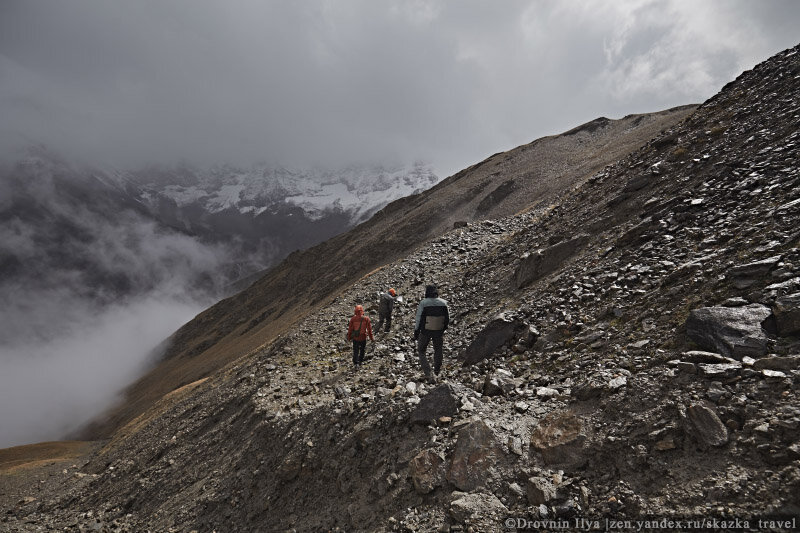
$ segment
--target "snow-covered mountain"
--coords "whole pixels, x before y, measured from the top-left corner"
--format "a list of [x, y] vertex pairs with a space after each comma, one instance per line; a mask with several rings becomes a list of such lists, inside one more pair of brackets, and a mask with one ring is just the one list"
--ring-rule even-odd
[[155, 207], [162, 196], [173, 200], [179, 209], [199, 208], [209, 214], [232, 210], [253, 217], [291, 207], [299, 207], [307, 219], [315, 221], [331, 215], [344, 215], [352, 225], [361, 222], [393, 200], [423, 191], [436, 184], [439, 180], [430, 167], [418, 161], [410, 166], [366, 166], [352, 165], [336, 170], [317, 168], [302, 169], [263, 165], [243, 169], [225, 165], [204, 170], [186, 167], [168, 170], [152, 170], [136, 172], [133, 179], [145, 186], [140, 198]]

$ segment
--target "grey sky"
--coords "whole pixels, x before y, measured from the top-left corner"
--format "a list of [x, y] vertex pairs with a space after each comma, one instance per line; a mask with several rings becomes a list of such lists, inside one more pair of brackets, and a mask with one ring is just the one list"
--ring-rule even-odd
[[182, 159], [200, 162], [271, 160], [293, 164], [355, 159], [425, 159], [441, 174], [448, 175], [495, 152], [567, 129], [601, 115], [612, 118], [705, 100], [745, 69], [800, 41], [800, 2], [792, 0], [650, 1], [440, 1], [408, 0], [212, 1], [4, 0], [0, 5], [0, 144], [2, 151], [32, 140], [75, 155], [127, 165]]

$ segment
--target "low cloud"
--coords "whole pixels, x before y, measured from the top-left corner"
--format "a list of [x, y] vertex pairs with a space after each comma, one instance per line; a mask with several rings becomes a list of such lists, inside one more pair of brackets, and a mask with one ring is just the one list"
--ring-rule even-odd
[[118, 305], [85, 311], [78, 322], [71, 325], [70, 331], [50, 339], [17, 344], [12, 347], [0, 345], [0, 358], [3, 368], [0, 378], [0, 419], [3, 429], [0, 435], [0, 447], [5, 447], [59, 439], [104, 411], [116, 400], [121, 390], [152, 363], [153, 350], [168, 336], [203, 309], [198, 303], [181, 302], [152, 293]]
[[206, 244], [193, 237], [173, 231], [124, 203], [127, 197], [112, 186], [97, 182], [98, 174], [90, 170], [78, 171], [57, 158], [33, 157], [24, 164], [0, 170], [0, 188], [7, 192], [0, 214], [0, 363], [0, 447], [61, 438], [112, 405], [120, 391], [144, 372], [157, 355], [152, 351], [186, 321], [214, 302], [229, 280], [224, 274], [232, 253], [224, 246]]

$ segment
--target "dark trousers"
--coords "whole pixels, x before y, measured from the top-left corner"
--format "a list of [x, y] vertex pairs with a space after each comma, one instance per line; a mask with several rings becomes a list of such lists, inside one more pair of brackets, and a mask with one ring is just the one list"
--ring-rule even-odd
[[376, 332], [379, 332], [385, 320], [386, 325], [385, 330], [387, 333], [391, 327], [391, 313], [385, 315], [379, 311], [379, 320], [376, 327]]
[[353, 362], [355, 366], [362, 363], [364, 359], [366, 344], [366, 339], [362, 341], [353, 340]]
[[443, 337], [442, 333], [436, 334], [435, 333], [427, 334], [424, 331], [419, 333], [418, 344], [418, 355], [423, 371], [426, 376], [430, 374], [431, 370], [426, 354], [428, 343], [432, 340], [434, 351], [434, 373], [438, 375], [441, 368], [443, 357]]

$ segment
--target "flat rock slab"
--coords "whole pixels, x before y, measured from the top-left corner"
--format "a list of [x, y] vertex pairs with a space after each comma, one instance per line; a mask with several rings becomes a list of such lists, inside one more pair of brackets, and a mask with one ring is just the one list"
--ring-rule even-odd
[[696, 365], [699, 374], [709, 378], [725, 379], [734, 377], [739, 374], [742, 368], [741, 363], [735, 364], [713, 364], [701, 363]]
[[413, 424], [421, 424], [426, 425], [442, 417], [452, 417], [458, 413], [458, 398], [456, 392], [450, 384], [440, 384], [434, 388], [426, 395], [422, 399], [411, 414], [410, 421]]
[[476, 336], [467, 348], [460, 358], [465, 366], [477, 363], [494, 355], [497, 350], [503, 346], [511, 343], [517, 339], [518, 335], [525, 331], [527, 326], [524, 322], [512, 318], [505, 314], [500, 314], [488, 323], [486, 327], [480, 332]]
[[776, 357], [769, 357], [756, 360], [752, 365], [753, 369], [758, 371], [767, 369], [768, 370], [788, 371], [800, 369], [800, 355], [794, 355], [796, 356]]
[[570, 257], [576, 253], [590, 241], [588, 235], [580, 235], [574, 238], [534, 252], [523, 256], [515, 272], [514, 280], [517, 288], [523, 287], [555, 271]]
[[758, 280], [765, 276], [777, 265], [782, 256], [775, 256], [766, 259], [742, 265], [735, 266], [728, 270], [727, 276], [732, 280], [732, 284], [738, 289], [743, 289], [751, 286]]
[[704, 349], [712, 350], [726, 356], [739, 360], [746, 356], [757, 358], [764, 356], [768, 350], [767, 344], [768, 338], [761, 324], [773, 313], [768, 307], [758, 304], [752, 304], [747, 306], [733, 308], [725, 307], [708, 307], [696, 309], [691, 311], [686, 323], [686, 332], [688, 337]]

